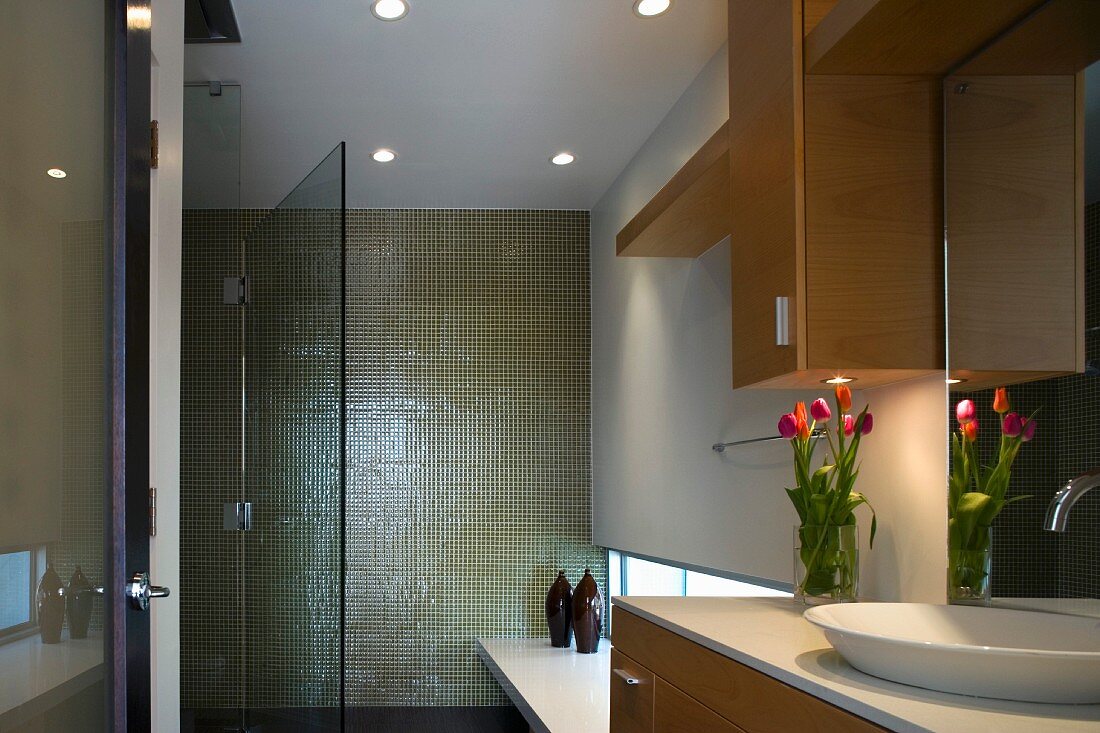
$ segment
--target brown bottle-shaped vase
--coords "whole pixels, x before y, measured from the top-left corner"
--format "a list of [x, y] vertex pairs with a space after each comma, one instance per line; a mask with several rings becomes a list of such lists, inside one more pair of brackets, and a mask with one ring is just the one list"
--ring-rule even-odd
[[60, 642], [65, 613], [65, 600], [62, 581], [53, 568], [52, 564], [48, 564], [47, 569], [42, 578], [38, 587], [36, 596], [38, 620], [42, 642], [46, 644], [55, 644]]
[[66, 595], [66, 607], [68, 618], [70, 639], [86, 639], [92, 614], [94, 594], [92, 584], [86, 579], [79, 565], [77, 565], [69, 583]]
[[546, 617], [552, 646], [562, 648], [569, 648], [572, 637], [572, 588], [562, 569], [547, 593], [545, 605]]
[[599, 589], [589, 569], [586, 568], [584, 574], [574, 591], [572, 601], [572, 617], [577, 653], [595, 653], [598, 649], [602, 624], [602, 612], [603, 600]]

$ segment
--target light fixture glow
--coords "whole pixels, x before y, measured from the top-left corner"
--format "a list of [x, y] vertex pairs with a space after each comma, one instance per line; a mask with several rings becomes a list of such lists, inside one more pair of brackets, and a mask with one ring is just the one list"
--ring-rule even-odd
[[641, 17], [655, 17], [663, 14], [667, 12], [671, 5], [671, 0], [635, 0], [633, 7], [636, 14]]
[[948, 385], [960, 384], [965, 382], [968, 380], [961, 378], [950, 378], [950, 377], [945, 380]]
[[151, 8], [147, 6], [129, 6], [127, 9], [127, 24], [130, 29], [137, 30], [149, 30], [151, 27]]
[[372, 159], [377, 162], [382, 163], [387, 163], [393, 161], [396, 157], [395, 152], [389, 149], [382, 148], [372, 153]]
[[563, 151], [556, 154], [549, 159], [555, 165], [562, 166], [570, 164], [575, 161], [575, 156], [568, 152]]
[[378, 19], [386, 21], [394, 21], [399, 20], [405, 17], [410, 9], [407, 0], [376, 0], [371, 5], [371, 11]]
[[54, 178], [61, 179], [66, 177], [67, 173], [63, 170], [59, 168], [51, 168], [46, 171], [48, 175]]
[[821, 383], [826, 384], [838, 385], [839, 384], [844, 384], [856, 381], [856, 378], [852, 378], [840, 376], [836, 376], [831, 378], [821, 380]]

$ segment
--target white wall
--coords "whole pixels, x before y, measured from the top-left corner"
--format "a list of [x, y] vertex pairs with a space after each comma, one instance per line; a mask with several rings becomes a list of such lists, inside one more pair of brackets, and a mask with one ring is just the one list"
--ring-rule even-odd
[[150, 482], [158, 491], [157, 536], [150, 541], [152, 582], [172, 588], [174, 594], [151, 605], [152, 643], [152, 730], [162, 733], [180, 729], [179, 578], [180, 343], [181, 283], [183, 80], [183, 0], [152, 0], [152, 49], [154, 57], [152, 99], [152, 116], [160, 122], [160, 166], [151, 175], [150, 455]]
[[[948, 393], [944, 374], [856, 393], [856, 410], [869, 401], [875, 416], [875, 427], [861, 451], [863, 459], [858, 486], [869, 498], [879, 514], [879, 530], [873, 551], [863, 553], [861, 588], [864, 595], [883, 600], [943, 603], [946, 599], [947, 535]], [[866, 550], [868, 523], [861, 527], [861, 542]]]
[[[621, 228], [728, 117], [727, 50], [724, 46], [711, 60], [591, 212], [592, 374], [594, 542], [621, 550], [789, 584], [792, 574], [792, 526], [798, 519], [783, 490], [793, 478], [788, 445], [778, 442], [730, 449], [721, 456], [711, 450], [712, 443], [774, 435], [779, 415], [790, 410], [795, 400], [818, 397], [813, 391], [731, 390], [731, 307], [728, 239], [695, 260], [616, 258], [614, 238]], [[885, 599], [906, 595], [934, 601], [942, 596], [944, 562], [938, 559], [946, 540], [945, 385], [941, 379], [870, 391], [878, 417], [878, 431], [865, 447], [865, 471], [860, 483], [879, 510], [883, 545], [867, 558], [865, 591]], [[910, 404], [926, 405], [937, 411], [939, 423], [901, 447], [899, 429], [888, 430], [883, 423], [900, 422]], [[924, 467], [913, 476], [888, 476], [895, 452], [904, 449], [909, 469]], [[899, 588], [890, 578], [919, 579], [919, 590]], [[919, 499], [923, 510], [916, 517], [906, 508], [910, 499]], [[938, 496], [938, 509], [923, 506], [927, 496]], [[866, 537], [870, 517], [860, 520]]]

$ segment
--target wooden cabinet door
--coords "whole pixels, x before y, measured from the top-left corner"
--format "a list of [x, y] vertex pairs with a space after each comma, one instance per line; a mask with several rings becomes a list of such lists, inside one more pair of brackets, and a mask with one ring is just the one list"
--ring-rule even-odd
[[951, 374], [968, 378], [967, 388], [978, 388], [1054, 373], [1083, 370], [1082, 235], [1080, 171], [1080, 91], [1074, 75], [1053, 76], [966, 76], [947, 80], [947, 217], [950, 363]]
[[715, 733], [745, 733], [742, 729], [723, 718], [716, 713], [662, 679], [656, 677], [654, 708], [654, 733], [697, 733], [704, 731]]
[[611, 664], [612, 668], [610, 686], [611, 694], [610, 733], [653, 733], [654, 691], [654, 675], [645, 667], [613, 648], [611, 656]]
[[[805, 368], [805, 242], [802, 61], [802, 0], [730, 0], [728, 10], [729, 36], [729, 107], [733, 361], [733, 387], [747, 386]], [[786, 298], [786, 323], [777, 324], [777, 298]], [[787, 346], [777, 336], [785, 325]]]

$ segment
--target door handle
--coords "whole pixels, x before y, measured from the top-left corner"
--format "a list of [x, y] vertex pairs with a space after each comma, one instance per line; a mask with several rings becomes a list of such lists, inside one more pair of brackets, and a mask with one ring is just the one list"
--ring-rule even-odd
[[144, 611], [148, 609], [150, 599], [170, 596], [170, 589], [166, 587], [150, 585], [148, 573], [139, 571], [134, 573], [130, 581], [126, 584], [125, 593], [129, 599], [131, 606], [137, 610]]

